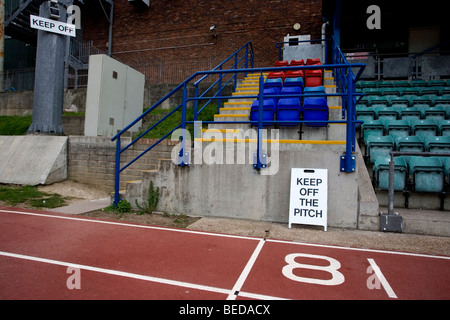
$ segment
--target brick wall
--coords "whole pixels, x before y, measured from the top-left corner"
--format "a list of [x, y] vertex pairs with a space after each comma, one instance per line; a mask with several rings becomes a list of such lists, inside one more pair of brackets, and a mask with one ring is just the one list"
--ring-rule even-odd
[[[151, 7], [138, 10], [126, 0], [116, 0], [114, 10], [113, 43], [112, 56], [128, 64], [149, 63], [156, 60], [179, 61], [216, 57], [225, 58], [248, 41], [252, 41], [254, 47], [257, 66], [271, 66], [277, 58], [278, 53], [274, 43], [282, 41], [285, 35], [311, 34], [312, 38], [320, 38], [322, 19], [322, 0], [258, 0], [236, 1], [210, 0], [159, 0], [151, 1]], [[108, 40], [104, 25], [85, 19], [83, 35], [85, 40], [94, 40], [94, 45], [104, 49]], [[292, 26], [298, 22], [302, 27], [300, 31], [295, 31]], [[217, 25], [216, 38], [210, 30], [212, 25]]]
[[[98, 186], [99, 188], [114, 191], [116, 143], [111, 141], [109, 137], [99, 137], [69, 136], [68, 151], [68, 179], [78, 182]], [[121, 173], [121, 188], [125, 187], [126, 181], [137, 180], [141, 179], [141, 174], [142, 170], [158, 169], [159, 159], [170, 159], [172, 148], [180, 142], [166, 139], [128, 168]], [[123, 166], [134, 158], [141, 152], [145, 150], [158, 140], [150, 139], [141, 139], [133, 146], [122, 154], [121, 160], [121, 166]], [[128, 139], [122, 139], [123, 146], [131, 141]]]

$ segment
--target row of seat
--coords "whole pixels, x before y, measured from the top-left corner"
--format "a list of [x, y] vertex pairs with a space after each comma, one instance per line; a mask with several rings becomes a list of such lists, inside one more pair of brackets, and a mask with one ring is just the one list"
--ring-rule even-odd
[[423, 120], [419, 119], [405, 120], [398, 120], [385, 119], [381, 120], [376, 120], [366, 121], [361, 127], [361, 133], [360, 135], [364, 144], [369, 136], [382, 136], [389, 135], [397, 137], [398, 136], [418, 136], [422, 137], [433, 136], [450, 136], [450, 120], [445, 119], [435, 120], [429, 119]]
[[388, 157], [390, 151], [415, 152], [450, 153], [450, 136], [427, 136], [423, 137], [417, 136], [377, 136], [371, 135], [366, 139], [365, 157], [367, 162], [372, 163], [376, 162], [376, 159], [381, 156]]
[[398, 87], [422, 87], [445, 86], [450, 86], [450, 79], [445, 80], [441, 79], [419, 80], [417, 79], [409, 81], [407, 80], [388, 81], [382, 80], [384, 81], [361, 81], [357, 82], [356, 87], [359, 88], [377, 88]]
[[[268, 73], [267, 79], [282, 79], [283, 83], [287, 78], [302, 78], [306, 87], [323, 86], [323, 70], [319, 69], [309, 69], [305, 70], [292, 70], [284, 72], [285, 71], [274, 71]], [[293, 60], [289, 63], [290, 62], [286, 60], [282, 61], [275, 61], [274, 67], [302, 66], [306, 65], [307, 66], [317, 65], [321, 65], [321, 62], [319, 58], [314, 59], [307, 59], [305, 64], [304, 59], [298, 60]]]
[[[304, 99], [302, 103], [300, 98], [287, 98], [281, 98], [275, 103], [274, 98], [268, 98], [263, 100], [263, 126], [269, 126], [273, 124], [266, 121], [279, 121], [279, 126], [296, 126], [300, 125], [296, 121], [302, 120], [305, 121], [312, 121], [305, 123], [305, 125], [315, 127], [326, 126], [327, 122], [319, 122], [328, 120], [328, 109], [327, 100], [322, 97], [309, 97]], [[252, 104], [250, 114], [250, 121], [258, 121], [259, 113], [259, 101], [255, 100]]]
[[[407, 191], [433, 193], [439, 193], [444, 191], [445, 185], [450, 183], [450, 157], [430, 157], [412, 156], [410, 157], [400, 156], [394, 158], [394, 191]], [[381, 190], [388, 190], [389, 184], [389, 167], [390, 157], [385, 157], [381, 156], [376, 159], [374, 166], [373, 175], [374, 186]]]
[[407, 95], [403, 96], [365, 96], [360, 99], [357, 104], [364, 106], [371, 107], [375, 105], [396, 106], [400, 105], [410, 107], [416, 104], [425, 104], [430, 106], [445, 105], [450, 105], [450, 95], [437, 96], [431, 95], [420, 96], [416, 95]]
[[450, 105], [446, 105], [434, 107], [430, 107], [425, 105], [417, 105], [409, 108], [405, 106], [392, 107], [378, 106], [372, 108], [368, 108], [363, 106], [356, 106], [356, 119], [364, 121], [388, 119], [399, 120], [407, 120], [418, 119], [427, 120], [450, 119]]
[[373, 88], [369, 88], [357, 89], [357, 93], [364, 93], [366, 97], [373, 96], [403, 96], [412, 95], [421, 96], [425, 95], [432, 96], [440, 96], [450, 94], [450, 86], [433, 86], [431, 87], [393, 87]]

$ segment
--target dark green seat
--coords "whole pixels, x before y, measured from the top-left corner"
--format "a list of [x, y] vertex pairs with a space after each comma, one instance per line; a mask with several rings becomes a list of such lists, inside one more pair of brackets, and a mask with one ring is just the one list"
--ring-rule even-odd
[[370, 163], [374, 163], [377, 157], [383, 156], [385, 157], [389, 156], [390, 151], [394, 150], [394, 139], [390, 136], [369, 136], [366, 142], [366, 158]]
[[442, 192], [444, 189], [444, 174], [445, 176], [444, 168], [439, 158], [435, 157], [426, 157], [414, 156], [409, 159], [409, 173], [412, 178], [413, 186], [415, 192], [424, 192], [429, 193]]
[[[374, 178], [375, 186], [381, 190], [389, 190], [389, 171], [390, 157], [377, 157], [374, 164]], [[406, 190], [406, 185], [408, 177], [408, 173], [407, 164], [404, 158], [400, 156], [401, 157], [394, 157], [394, 191], [401, 191]]]

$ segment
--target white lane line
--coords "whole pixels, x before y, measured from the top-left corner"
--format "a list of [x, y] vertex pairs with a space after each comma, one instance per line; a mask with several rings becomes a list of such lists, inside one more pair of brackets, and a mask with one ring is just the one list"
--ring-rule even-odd
[[[217, 293], [224, 294], [230, 296], [236, 291], [232, 290], [209, 286], [190, 283], [186, 282], [167, 279], [149, 276], [126, 272], [102, 268], [55, 260], [19, 254], [1, 251], [0, 252], [0, 256], [2, 256], [43, 263], [81, 269], [101, 273], [130, 278], [163, 284], [176, 286], [193, 289]], [[285, 298], [245, 292], [240, 292], [239, 295], [253, 299], [266, 300], [286, 300]]]
[[56, 215], [52, 215], [40, 213], [33, 213], [29, 212], [15, 211], [0, 209], [0, 212], [41, 217], [58, 219], [79, 221], [86, 222], [103, 224], [110, 225], [138, 228], [167, 231], [185, 233], [192, 234], [207, 235], [220, 237], [242, 239], [254, 240], [258, 241], [260, 238], [242, 236], [225, 234], [218, 233], [214, 233], [199, 231], [183, 229], [170, 228], [153, 226], [124, 223], [92, 219], [84, 218], [62, 216]]
[[374, 259], [368, 258], [369, 264], [371, 265], [372, 269], [378, 278], [383, 287], [390, 298], [394, 298], [396, 299], [398, 298], [391, 287], [386, 279], [378, 266], [375, 262]]
[[239, 293], [256, 260], [266, 240], [262, 239], [261, 239], [255, 249], [252, 255], [246, 265], [227, 298], [227, 300], [235, 300]]
[[209, 286], [196, 284], [180, 281], [172, 280], [161, 278], [114, 270], [67, 262], [43, 258], [35, 257], [31, 256], [0, 251], [0, 255], [3, 256], [38, 262], [67, 267], [77, 268], [79, 269], [92, 271], [111, 275], [131, 278], [141, 280], [176, 286], [212, 292], [224, 294], [228, 295], [231, 291], [229, 289], [225, 289]]
[[[240, 239], [256, 240], [260, 240], [260, 238], [254, 237], [243, 236], [197, 231], [162, 227], [139, 225], [136, 224], [122, 223], [83, 218], [61, 216], [55, 215], [50, 215], [39, 213], [34, 213], [1, 209], [0, 212], [44, 217], [49, 218], [62, 219], [80, 221], [104, 224], [140, 228], [186, 233], [203, 235], [207, 235]], [[318, 247], [344, 250], [357, 251], [370, 252], [390, 254], [421, 257], [450, 260], [450, 256], [440, 256], [405, 252], [391, 251], [387, 250], [371, 249], [349, 247], [333, 245], [329, 245], [309, 243], [290, 241], [286, 240], [266, 239], [266, 241], [270, 242], [286, 244], [291, 244], [303, 246]]]

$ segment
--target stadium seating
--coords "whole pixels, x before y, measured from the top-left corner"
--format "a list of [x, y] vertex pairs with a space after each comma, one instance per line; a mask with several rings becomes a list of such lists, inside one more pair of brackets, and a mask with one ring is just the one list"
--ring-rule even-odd
[[269, 78], [265, 80], [263, 87], [265, 89], [271, 88], [275, 88], [277, 91], [277, 93], [280, 93], [282, 88], [283, 88], [283, 80], [278, 78], [272, 79]]
[[[326, 98], [321, 97], [317, 98], [313, 97], [308, 97], [304, 99], [302, 110], [303, 112], [303, 120], [307, 121], [318, 120], [328, 120], [328, 113], [329, 111]], [[317, 127], [323, 126], [327, 126], [327, 122], [311, 122], [309, 123], [305, 123], [306, 126]]]
[[431, 158], [416, 156], [414, 156], [409, 159], [409, 173], [412, 178], [413, 191], [418, 192], [424, 192], [428, 193], [441, 192], [444, 190], [444, 174], [445, 176], [444, 168], [439, 158], [435, 157], [429, 157]]
[[377, 157], [388, 157], [390, 151], [394, 150], [394, 139], [390, 136], [368, 136], [366, 144], [366, 158], [370, 163], [374, 163]]
[[294, 78], [288, 77], [290, 78], [286, 78], [284, 83], [284, 87], [296, 86], [301, 88], [303, 91], [304, 85], [303, 78], [301, 77]]
[[[377, 157], [375, 161], [374, 168], [374, 184], [378, 189], [383, 190], [389, 190], [389, 171], [390, 157]], [[408, 174], [408, 170], [406, 160], [402, 157], [394, 157], [394, 191], [403, 191], [407, 189]]]
[[281, 61], [276, 61], [274, 65], [276, 67], [285, 67], [289, 66], [289, 61], [285, 60]]
[[315, 70], [306, 70], [304, 78], [305, 78], [305, 86], [308, 87], [322, 86], [323, 84], [323, 74], [322, 70], [318, 69], [313, 69]]
[[281, 79], [284, 83], [286, 76], [285, 72], [281, 71], [273, 71], [268, 73], [267, 79]]
[[[301, 105], [300, 98], [280, 98], [278, 104], [276, 111], [277, 121], [299, 121], [301, 114]], [[293, 122], [288, 122], [286, 123], [279, 123], [280, 126], [296, 126], [300, 124]]]
[[[273, 121], [274, 119], [275, 109], [275, 105], [273, 99], [264, 99], [263, 102], [263, 126], [269, 126], [273, 124], [266, 122], [264, 121]], [[250, 120], [253, 121], [258, 121], [259, 109], [259, 102], [260, 101], [256, 100], [252, 103], [250, 114]]]

